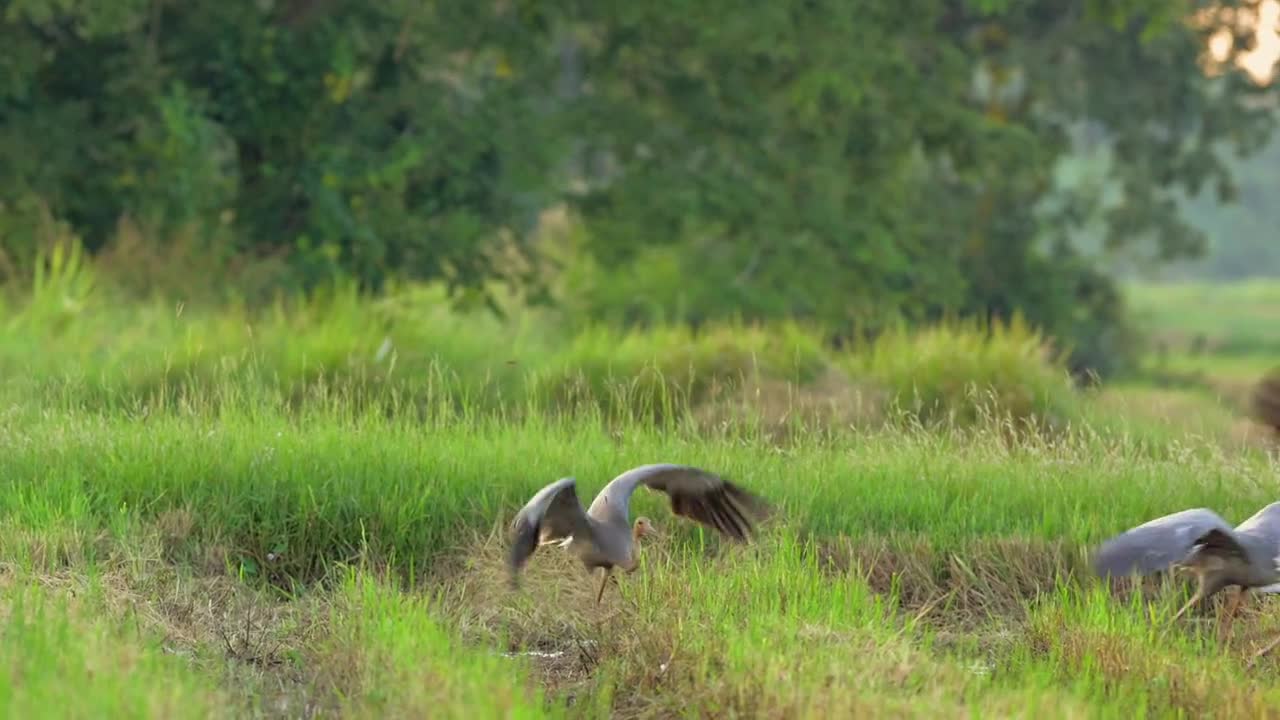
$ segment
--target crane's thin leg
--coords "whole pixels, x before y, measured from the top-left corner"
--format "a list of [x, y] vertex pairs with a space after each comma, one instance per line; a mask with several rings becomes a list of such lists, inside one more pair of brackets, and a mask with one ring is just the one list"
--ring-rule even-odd
[[1190, 600], [1173, 616], [1172, 620], [1176, 620], [1184, 614], [1189, 609], [1203, 598], [1205, 594], [1206, 584], [1203, 576], [1199, 576], [1197, 589]]
[[1225, 610], [1222, 625], [1220, 625], [1220, 637], [1224, 640], [1229, 639], [1229, 632], [1235, 615], [1238, 611], [1241, 605], [1247, 591], [1241, 586], [1236, 586]]
[[597, 605], [600, 604], [606, 585], [612, 573], [612, 568], [604, 568], [603, 571], [600, 587], [596, 598]]

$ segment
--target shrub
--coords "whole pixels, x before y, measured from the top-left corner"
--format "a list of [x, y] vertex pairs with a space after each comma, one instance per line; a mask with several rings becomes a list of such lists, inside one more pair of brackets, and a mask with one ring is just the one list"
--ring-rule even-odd
[[917, 331], [898, 327], [879, 336], [867, 346], [845, 358], [854, 372], [865, 373], [888, 389], [890, 404], [925, 423], [948, 422], [963, 425], [975, 423], [983, 414], [994, 411], [1017, 420], [1037, 418], [1054, 423], [1070, 415], [1077, 397], [1060, 358], [1053, 355], [1044, 339], [1017, 316], [1009, 323], [950, 322]]
[[792, 324], [766, 328], [760, 326], [722, 325], [695, 331], [686, 326], [664, 326], [646, 330], [623, 331], [596, 325], [574, 336], [567, 348], [532, 378], [531, 395], [540, 406], [555, 408], [580, 408], [585, 404], [602, 410], [611, 417], [631, 416], [659, 420], [681, 415], [691, 408], [724, 395], [762, 378], [779, 379], [800, 385], [813, 381], [829, 363], [817, 337]]

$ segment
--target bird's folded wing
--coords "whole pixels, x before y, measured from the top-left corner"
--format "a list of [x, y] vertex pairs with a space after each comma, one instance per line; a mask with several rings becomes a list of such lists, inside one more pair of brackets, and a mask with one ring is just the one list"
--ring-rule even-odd
[[590, 530], [589, 523], [576, 493], [576, 481], [572, 478], [564, 478], [542, 488], [516, 515], [512, 522], [512, 533], [509, 563], [513, 570], [518, 570], [535, 551], [540, 541], [560, 540]]

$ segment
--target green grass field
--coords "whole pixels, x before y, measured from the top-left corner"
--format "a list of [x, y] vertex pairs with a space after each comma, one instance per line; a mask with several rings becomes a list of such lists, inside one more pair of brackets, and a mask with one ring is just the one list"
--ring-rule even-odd
[[1259, 279], [1230, 285], [1190, 282], [1171, 284], [1136, 284], [1128, 286], [1126, 294], [1138, 321], [1174, 350], [1186, 350], [1198, 343], [1206, 354], [1231, 356], [1280, 353], [1280, 282]]
[[1128, 287], [1127, 297], [1136, 319], [1149, 337], [1153, 349], [1145, 363], [1147, 371], [1168, 381], [1199, 387], [1221, 397], [1239, 399], [1246, 388], [1266, 372], [1280, 366], [1280, 282], [1254, 280], [1232, 285], [1220, 286], [1204, 283], [1185, 283], [1161, 285], [1133, 285]]
[[[280, 306], [266, 313], [94, 301], [67, 303], [70, 282], [47, 298], [12, 305], [0, 330], [0, 657], [0, 704], [7, 717], [1104, 717], [1273, 716], [1280, 705], [1280, 653], [1248, 668], [1249, 654], [1280, 632], [1276, 599], [1254, 598], [1225, 639], [1215, 637], [1212, 614], [1168, 622], [1190, 590], [1179, 582], [1110, 589], [1090, 576], [1085, 560], [1093, 543], [1156, 515], [1204, 504], [1237, 522], [1275, 498], [1279, 467], [1259, 439], [1232, 434], [1239, 413], [1200, 394], [1168, 395], [1144, 386], [1073, 391], [1030, 332], [1014, 328], [989, 337], [963, 326], [892, 335], [869, 347], [831, 352], [803, 328], [714, 328], [696, 335], [673, 329], [623, 335], [600, 329], [566, 335], [544, 316], [520, 315], [505, 323], [460, 318], [410, 294], [377, 304], [345, 296]], [[653, 518], [663, 536], [644, 547], [642, 565], [595, 602], [592, 578], [555, 547], [536, 552], [518, 591], [505, 583], [505, 529], [516, 509], [543, 484], [572, 474], [585, 500], [621, 470], [649, 462], [686, 462], [720, 472], [769, 499], [776, 511], [751, 545], [735, 545], [674, 516], [659, 495], [640, 493], [632, 512]]]
[[1138, 376], [1108, 390], [1108, 410], [1118, 410], [1125, 415], [1143, 415], [1162, 424], [1230, 443], [1258, 434], [1243, 418], [1249, 411], [1251, 392], [1260, 378], [1280, 367], [1280, 283], [1263, 279], [1229, 285], [1187, 282], [1172, 284], [1136, 284], [1126, 287], [1126, 298], [1150, 348]]

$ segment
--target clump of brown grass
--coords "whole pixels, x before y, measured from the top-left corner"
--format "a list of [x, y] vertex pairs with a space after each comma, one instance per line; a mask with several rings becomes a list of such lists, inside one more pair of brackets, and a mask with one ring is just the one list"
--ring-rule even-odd
[[1064, 541], [1009, 537], [986, 538], [967, 543], [963, 551], [938, 551], [926, 538], [846, 537], [825, 538], [818, 547], [822, 567], [835, 574], [849, 574], [861, 578], [877, 593], [895, 597], [903, 610], [931, 624], [951, 630], [971, 630], [995, 619], [1008, 623], [1024, 622], [1028, 605], [1056, 588], [1078, 581], [1084, 572], [1078, 550]]

